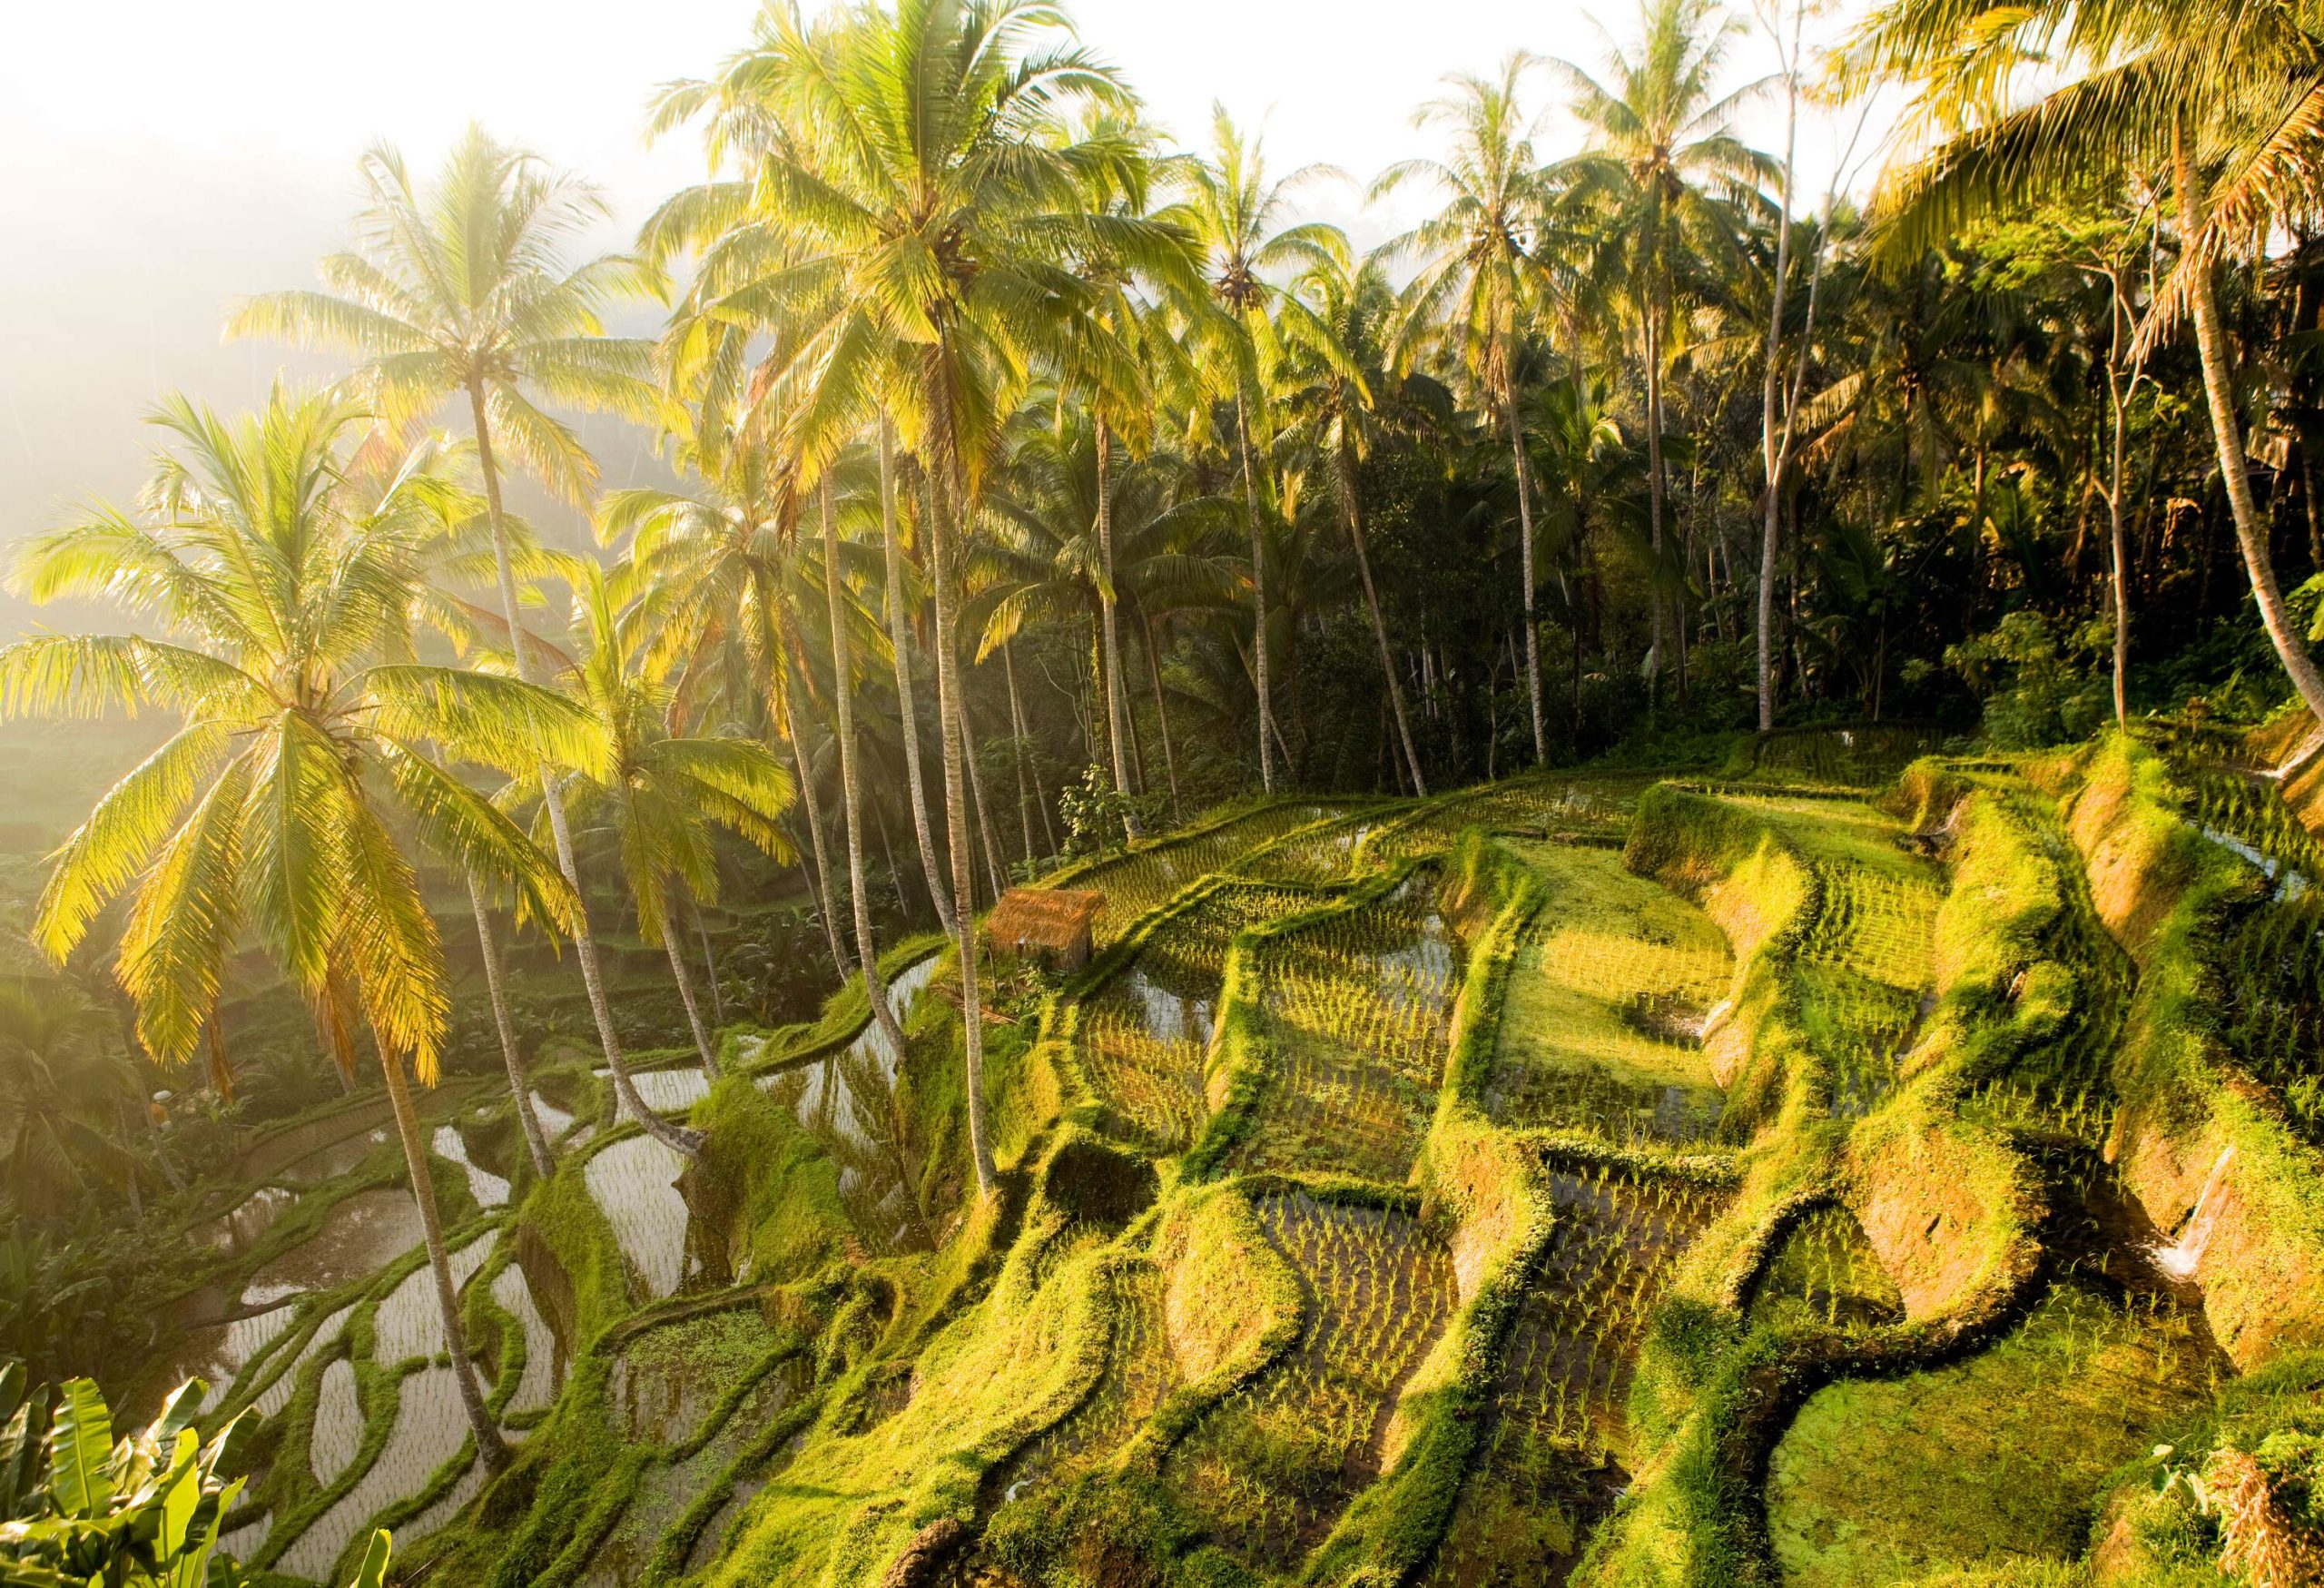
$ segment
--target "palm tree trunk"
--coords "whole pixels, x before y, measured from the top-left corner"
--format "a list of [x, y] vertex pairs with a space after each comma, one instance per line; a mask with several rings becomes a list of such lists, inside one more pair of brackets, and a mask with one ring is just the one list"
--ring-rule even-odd
[[1254, 598], [1254, 675], [1259, 717], [1259, 740], [1263, 790], [1271, 794], [1275, 789], [1275, 774], [1269, 735], [1274, 723], [1270, 698], [1264, 547], [1256, 498], [1245, 395], [1238, 380], [1236, 397], [1236, 418], [1250, 547]]
[[972, 1162], [980, 1197], [989, 1202], [997, 1192], [997, 1178], [986, 1119], [983, 1067], [982, 1017], [978, 976], [976, 932], [968, 902], [973, 897], [973, 884], [961, 740], [950, 719], [961, 702], [954, 640], [957, 603], [949, 569], [940, 488], [935, 483], [935, 465], [931, 464], [931, 502], [940, 510], [931, 514], [931, 547], [935, 591], [940, 705], [940, 729], [954, 898], [963, 902], [956, 918], [955, 934], [961, 989], [965, 1077]]
[[997, 843], [981, 779], [981, 770], [965, 695], [957, 704], [955, 720], [962, 739], [971, 797], [990, 880], [996, 901], [1007, 889], [1006, 866], [1001, 857], [1004, 853]]
[[1169, 787], [1173, 817], [1177, 817], [1180, 806], [1180, 797], [1175, 765], [1175, 758], [1159, 667], [1154, 624], [1149, 617], [1144, 621], [1145, 644], [1144, 647], [1152, 695], [1157, 708], [1159, 729]]
[[689, 901], [688, 908], [704, 959], [705, 981], [711, 993], [714, 1022], [722, 1027], [725, 1024], [724, 1001], [717, 971], [714, 945], [704, 919], [698, 904]]
[[1521, 574], [1525, 626], [1525, 666], [1536, 765], [1546, 765], [1546, 735], [1541, 685], [1535, 588], [1534, 539], [1528, 469], [1512, 382], [1504, 371], [1501, 392], [1512, 452], [1521, 526]]
[[783, 702], [785, 736], [789, 744], [797, 778], [801, 804], [804, 809], [810, 832], [812, 881], [819, 901], [828, 943], [842, 982], [854, 974], [854, 967], [841, 938], [835, 899], [831, 888], [831, 868], [826, 842], [795, 709], [795, 688], [785, 688]]
[[[602, 1049], [620, 1102], [654, 1139], [689, 1157], [700, 1157], [702, 1133], [674, 1124], [648, 1107], [636, 1090], [613, 1021], [562, 795], [554, 770], [545, 767], [541, 774], [543, 800], [561, 873], [576, 895], [573, 931], [576, 953]], [[517, 677], [531, 682], [532, 662], [526, 649], [495, 459], [481, 384], [471, 383], [468, 388], [494, 548], [497, 583]]]
[[1650, 304], [1645, 317], [1647, 419], [1649, 484], [1649, 535], [1650, 569], [1649, 583], [1650, 634], [1648, 671], [1648, 695], [1649, 708], [1659, 701], [1659, 683], [1667, 645], [1666, 606], [1662, 586], [1666, 486], [1662, 441], [1663, 423], [1659, 304]]
[[[2251, 493], [2226, 341], [2208, 266], [2199, 268], [2189, 292], [2217, 450], [2234, 526], [2264, 626], [2290, 677], [2310, 713], [2324, 722], [2324, 681], [2290, 622], [2273, 568], [2266, 525], [2260, 522]], [[2183, 246], [2191, 247], [2202, 226], [2183, 117], [2174, 129], [2174, 173]]]
[[1095, 422], [1095, 450], [1097, 504], [1096, 515], [1103, 584], [1100, 592], [1105, 691], [1113, 774], [1117, 793], [1125, 799], [1125, 827], [1132, 842], [1141, 836], [1135, 814], [1127, 804], [1131, 792], [1125, 754], [1126, 704], [1120, 680], [1110, 493], [1110, 430], [1102, 418]]
[[914, 829], [927, 886], [941, 927], [949, 934], [956, 930], [951, 903], [941, 878], [933, 843], [923, 780], [911, 670], [910, 637], [904, 616], [902, 567], [895, 497], [892, 429], [884, 416], [880, 426], [880, 462], [882, 524], [885, 561], [885, 603], [900, 712], [901, 734]]
[[2115, 621], [2112, 648], [2112, 696], [2119, 728], [2127, 728], [2127, 670], [2130, 608], [2126, 579], [2127, 544], [2122, 497], [2127, 433], [2127, 401], [2122, 382], [2120, 361], [2123, 313], [2120, 284], [2110, 277], [2113, 291], [2110, 304], [2112, 335], [2107, 370], [2112, 423], [2110, 479], [2106, 493], [2110, 524], [2111, 572]]
[[428, 1258], [435, 1281], [446, 1345], [460, 1397], [479, 1455], [488, 1472], [497, 1473], [508, 1464], [508, 1449], [489, 1413], [467, 1347], [439, 1210], [415, 1110], [404, 1073], [404, 1059], [382, 1041], [379, 1045], [386, 1083], [414, 1198], [421, 1218]]
[[553, 1173], [554, 1161], [531, 1095], [531, 1091], [519, 1053], [507, 998], [497, 945], [490, 925], [487, 901], [480, 883], [471, 874], [468, 879], [494, 1020], [528, 1154], [538, 1177], [546, 1180]]
[[1368, 547], [1345, 443], [1336, 449], [1340, 490], [1346, 525], [1356, 560], [1394, 722], [1413, 785], [1419, 797], [1427, 798], [1426, 785], [1410, 729], [1403, 694], [1394, 663], [1368, 557]]
[[845, 828], [853, 921], [861, 974], [874, 1021], [897, 1054], [905, 1052], [904, 1039], [880, 974], [862, 858], [862, 815], [855, 761], [855, 739], [852, 689], [852, 662], [842, 600], [839, 549], [831, 476], [826, 472], [821, 485], [822, 529], [824, 547], [824, 581], [830, 624]]
[[[1013, 638], [1002, 641], [1004, 669], [1009, 697], [1012, 730], [1018, 744], [1017, 764], [1020, 784], [1029, 777], [1033, 805], [1040, 813], [1048, 855], [1058, 851], [1045, 790], [1041, 783], [1038, 764], [1031, 761], [1032, 742], [1022, 705], [1013, 666]], [[1026, 833], [1029, 856], [1033, 852], [1029, 823]]]
[[677, 909], [665, 901], [660, 933], [697, 1051], [706, 1076], [714, 1080], [722, 1076], [711, 1038], [701, 1013], [680, 940]]
[[1010, 642], [1004, 639], [1002, 646], [1009, 699], [1012, 754], [1011, 760], [1017, 789], [1023, 853], [1029, 863], [1035, 853], [1032, 823], [1033, 794], [1028, 780], [1026, 762], [1027, 743], [1010, 653]]

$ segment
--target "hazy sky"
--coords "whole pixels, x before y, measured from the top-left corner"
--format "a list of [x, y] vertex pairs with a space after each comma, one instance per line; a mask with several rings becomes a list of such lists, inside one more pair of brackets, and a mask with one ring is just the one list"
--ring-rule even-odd
[[[160, 389], [179, 386], [225, 405], [248, 402], [278, 369], [319, 370], [270, 346], [219, 344], [220, 311], [239, 292], [310, 283], [313, 257], [338, 243], [354, 199], [350, 168], [366, 143], [387, 136], [426, 169], [470, 117], [603, 183], [626, 232], [660, 195], [701, 173], [691, 136], [645, 145], [641, 110], [656, 83], [704, 73], [745, 39], [755, 0], [405, 0], [363, 7], [333, 0], [56, 0], [14, 7], [0, 64], [0, 539], [52, 522], [75, 496], [130, 491], [143, 473], [139, 416]], [[1427, 146], [1409, 119], [1447, 71], [1488, 69], [1514, 47], [1596, 64], [1607, 49], [1592, 15], [1620, 37], [1632, 29], [1636, 0], [1342, 0], [1331, 5], [1265, 0], [1079, 0], [1071, 6], [1088, 42], [1123, 66], [1162, 123], [1189, 142], [1203, 138], [1213, 98], [1264, 127], [1276, 165], [1330, 161], [1361, 179]], [[1838, 136], [1819, 120], [1802, 134], [1803, 209], [1827, 180]], [[1352, 192], [1317, 189], [1314, 206], [1375, 241], [1398, 217], [1361, 214]], [[1763, 75], [1773, 60], [1757, 35], [1737, 41], [1734, 82]], [[1764, 147], [1780, 139], [1780, 116], [1769, 109], [1744, 124]], [[1553, 120], [1550, 145], [1572, 143], [1571, 129]], [[1827, 37], [1862, 0], [1845, 0]]]

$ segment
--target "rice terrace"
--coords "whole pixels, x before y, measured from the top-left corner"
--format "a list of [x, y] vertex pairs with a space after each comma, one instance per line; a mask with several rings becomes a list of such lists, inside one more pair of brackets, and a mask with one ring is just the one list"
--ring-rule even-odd
[[[33, 290], [0, 268], [23, 463], [0, 475], [0, 1584], [20, 1588], [2320, 1588], [2324, 1572], [2324, 16], [2201, 0], [1700, 0], [1352, 9], [1348, 27], [1206, 0], [1178, 21], [1115, 0], [779, 0], [719, 18], [703, 77], [639, 78], [667, 41], [540, 31], [507, 0], [409, 0], [368, 38], [321, 12], [276, 38], [229, 0], [227, 41], [150, 15], [123, 70], [230, 86], [261, 56], [413, 120], [416, 149], [361, 147], [314, 283], [235, 281], [207, 390], [162, 379], [233, 213], [279, 254], [292, 169], [247, 143], [213, 226], [173, 210], [181, 275], [107, 307], [73, 206], [29, 204]], [[535, 110], [635, 86], [659, 177], [604, 187], [443, 107], [398, 65], [474, 26], [525, 26], [539, 58], [485, 60]], [[151, 422], [84, 459], [87, 390], [36, 370], [63, 324]], [[84, 150], [102, 200], [123, 145], [1, 65], [38, 150]], [[1305, 27], [1278, 123], [1236, 119], [1211, 88]], [[1399, 154], [1367, 182], [1272, 153], [1391, 117]], [[40, 74], [102, 86], [103, 7], [40, 22]], [[1482, 35], [1504, 52], [1396, 104], [1379, 87]], [[162, 173], [194, 157], [199, 116], [149, 144]], [[1105, 45], [1146, 27], [1156, 88]]]

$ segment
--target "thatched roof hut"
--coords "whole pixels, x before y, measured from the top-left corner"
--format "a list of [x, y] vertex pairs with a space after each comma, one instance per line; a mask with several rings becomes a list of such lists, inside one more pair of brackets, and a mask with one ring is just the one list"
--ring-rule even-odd
[[1092, 950], [1094, 922], [1106, 904], [1105, 895], [1096, 892], [1018, 888], [1004, 893], [985, 919], [987, 943], [996, 952], [1035, 958], [1064, 972], [1077, 971], [1088, 962]]

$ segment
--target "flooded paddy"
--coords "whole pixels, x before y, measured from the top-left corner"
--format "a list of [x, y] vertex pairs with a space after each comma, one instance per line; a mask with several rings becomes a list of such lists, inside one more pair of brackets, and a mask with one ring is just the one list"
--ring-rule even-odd
[[372, 1275], [423, 1241], [424, 1230], [416, 1203], [408, 1189], [381, 1187], [356, 1193], [335, 1203], [315, 1236], [270, 1262], [252, 1277], [251, 1289], [287, 1294], [295, 1291], [328, 1290]]
[[688, 1273], [687, 1226], [692, 1213], [676, 1183], [686, 1164], [681, 1153], [644, 1134], [617, 1140], [593, 1154], [584, 1166], [585, 1184], [610, 1223], [638, 1291], [644, 1299], [659, 1299], [675, 1294]]
[[1165, 1462], [1164, 1481], [1213, 1537], [1247, 1563], [1278, 1571], [1290, 1569], [1326, 1534], [1350, 1499], [1383, 1470], [1386, 1434], [1405, 1383], [1451, 1318], [1457, 1298], [1450, 1251], [1432, 1230], [1403, 1213], [1325, 1202], [1299, 1192], [1271, 1192], [1256, 1199], [1261, 1227], [1297, 1276], [1305, 1297], [1303, 1337], [1285, 1358], [1211, 1411]]
[[337, 1339], [355, 1304], [348, 1303], [329, 1315], [320, 1321], [293, 1357], [279, 1370], [251, 1404], [261, 1416], [273, 1417], [286, 1408], [296, 1391], [299, 1374], [305, 1365]]
[[471, 1196], [479, 1207], [489, 1209], [507, 1206], [510, 1193], [510, 1181], [474, 1162], [469, 1153], [465, 1139], [455, 1126], [446, 1124], [436, 1127], [430, 1146], [435, 1154], [460, 1166], [465, 1171]]
[[1811, 1325], [1846, 1329], [1878, 1327], [1903, 1322], [1906, 1313], [1899, 1287], [1879, 1258], [1855, 1214], [1833, 1203], [1811, 1209], [1793, 1224], [1752, 1287], [1746, 1311], [1753, 1323], [1793, 1327]]
[[320, 1377], [315, 1415], [310, 1436], [310, 1466], [318, 1485], [329, 1486], [357, 1459], [363, 1440], [364, 1422], [356, 1375], [350, 1362], [342, 1356], [327, 1365]]
[[370, 1520], [389, 1505], [419, 1494], [438, 1468], [458, 1454], [469, 1435], [452, 1368], [430, 1365], [403, 1377], [398, 1384], [394, 1422], [385, 1448], [350, 1490], [318, 1519], [276, 1560], [275, 1570], [318, 1582], [327, 1581], [339, 1556]]
[[564, 1381], [566, 1364], [565, 1346], [536, 1302], [522, 1266], [511, 1262], [496, 1276], [490, 1287], [494, 1300], [515, 1318], [525, 1340], [526, 1353], [521, 1377], [504, 1411], [511, 1415], [543, 1409], [552, 1405]]
[[1646, 1324], [1677, 1259], [1725, 1203], [1726, 1193], [1680, 1179], [1559, 1173], [1551, 1179], [1557, 1220], [1537, 1283], [1528, 1294], [1509, 1337], [1493, 1393], [1492, 1426], [1481, 1460], [1469, 1475], [1427, 1583], [1433, 1588], [1474, 1588], [1514, 1581], [1561, 1583], [1629, 1479], [1623, 1468], [1625, 1401]]
[[[375, 1310], [373, 1357], [383, 1366], [391, 1366], [410, 1357], [432, 1356], [448, 1349], [433, 1267], [424, 1261], [401, 1280]], [[487, 1233], [451, 1251], [448, 1262], [456, 1289], [464, 1287], [487, 1260], [497, 1237]]]

